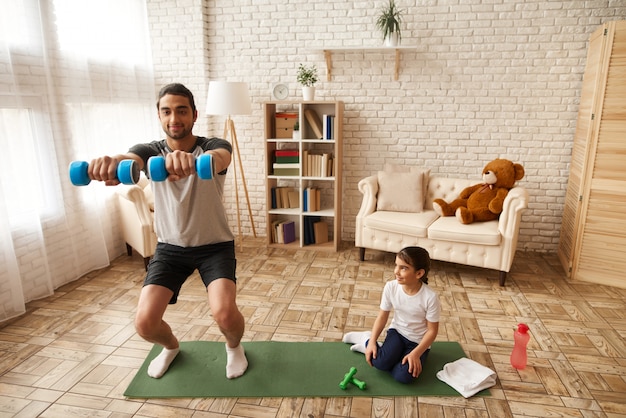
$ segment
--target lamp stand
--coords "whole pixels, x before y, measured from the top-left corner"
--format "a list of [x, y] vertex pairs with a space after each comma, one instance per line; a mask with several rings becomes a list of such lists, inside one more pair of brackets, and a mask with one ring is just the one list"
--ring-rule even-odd
[[245, 195], [249, 217], [254, 237], [256, 238], [256, 232], [252, 214], [248, 191], [243, 167], [240, 155], [239, 147], [235, 127], [234, 122], [229, 116], [225, 122], [224, 131], [224, 138], [228, 139], [229, 133], [232, 140], [232, 144], [235, 150], [234, 155], [236, 161], [233, 165], [234, 171], [235, 197], [236, 201], [237, 221], [238, 233], [241, 247], [243, 239], [242, 235], [240, 214], [237, 166], [239, 166], [239, 170], [241, 174], [241, 180]]

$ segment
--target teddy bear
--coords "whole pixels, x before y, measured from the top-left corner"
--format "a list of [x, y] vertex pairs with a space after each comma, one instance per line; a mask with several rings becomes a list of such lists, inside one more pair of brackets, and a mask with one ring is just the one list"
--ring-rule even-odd
[[522, 165], [505, 159], [496, 159], [486, 164], [482, 172], [483, 183], [468, 187], [461, 191], [458, 198], [448, 204], [442, 199], [434, 199], [433, 208], [439, 216], [454, 216], [463, 224], [470, 224], [474, 222], [483, 222], [497, 219], [502, 211], [504, 200], [510, 189], [514, 187], [515, 182], [522, 179], [525, 173]]

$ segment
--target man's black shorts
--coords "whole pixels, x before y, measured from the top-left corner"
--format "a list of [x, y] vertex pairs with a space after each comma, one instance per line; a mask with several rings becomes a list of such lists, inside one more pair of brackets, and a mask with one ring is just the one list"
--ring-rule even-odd
[[176, 303], [179, 292], [186, 279], [197, 269], [205, 286], [217, 279], [226, 278], [236, 282], [236, 262], [234, 241], [226, 242], [195, 247], [184, 247], [163, 243], [157, 243], [156, 251], [150, 262], [144, 285], [153, 284], [160, 285], [172, 290], [174, 294], [169, 303], [172, 304]]

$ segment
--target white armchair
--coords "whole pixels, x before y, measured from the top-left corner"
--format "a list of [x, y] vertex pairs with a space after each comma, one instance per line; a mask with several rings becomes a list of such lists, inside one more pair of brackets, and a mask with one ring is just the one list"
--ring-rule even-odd
[[132, 255], [133, 248], [143, 257], [146, 270], [150, 259], [154, 254], [157, 242], [157, 238], [154, 229], [154, 201], [150, 181], [142, 174], [137, 184], [133, 185], [117, 185], [117, 191], [120, 209], [120, 219], [124, 238], [126, 245], [128, 256]]

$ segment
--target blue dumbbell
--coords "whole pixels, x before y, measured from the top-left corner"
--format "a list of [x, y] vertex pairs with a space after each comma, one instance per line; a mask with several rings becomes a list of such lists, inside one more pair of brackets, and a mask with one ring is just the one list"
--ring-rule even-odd
[[[169, 174], [166, 169], [165, 160], [164, 156], [153, 156], [148, 161], [148, 172], [151, 179], [158, 182], [166, 180]], [[195, 160], [195, 166], [198, 177], [204, 180], [209, 180], [213, 178], [213, 165], [212, 156], [209, 154], [202, 154]]]
[[[126, 159], [121, 161], [118, 165], [116, 175], [118, 180], [122, 183], [128, 185], [132, 185], [137, 183], [140, 175], [138, 166], [134, 160], [130, 159]], [[84, 161], [72, 161], [69, 166], [69, 175], [71, 183], [75, 186], [83, 186], [88, 185], [91, 181], [88, 174], [88, 163]]]

